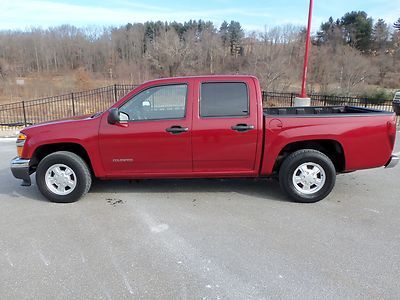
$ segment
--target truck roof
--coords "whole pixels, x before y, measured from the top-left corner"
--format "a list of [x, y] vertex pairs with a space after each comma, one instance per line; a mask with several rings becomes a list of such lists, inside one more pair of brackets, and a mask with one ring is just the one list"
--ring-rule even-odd
[[157, 82], [168, 81], [180, 81], [184, 79], [195, 79], [208, 80], [212, 79], [223, 80], [233, 80], [248, 79], [250, 78], [258, 81], [257, 77], [256, 77], [252, 75], [197, 75], [195, 76], [190, 76], [170, 77], [162, 78], [146, 81], [145, 83]]

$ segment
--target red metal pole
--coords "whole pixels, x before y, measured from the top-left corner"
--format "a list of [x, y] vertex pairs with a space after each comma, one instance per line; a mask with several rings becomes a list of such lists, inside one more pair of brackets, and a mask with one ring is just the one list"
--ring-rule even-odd
[[311, 29], [312, 14], [313, 6], [313, 0], [310, 0], [309, 9], [308, 22], [306, 40], [305, 53], [303, 71], [302, 82], [302, 86], [300, 98], [307, 98], [306, 90], [307, 72], [308, 65], [309, 51], [310, 43], [311, 37], [310, 39]]

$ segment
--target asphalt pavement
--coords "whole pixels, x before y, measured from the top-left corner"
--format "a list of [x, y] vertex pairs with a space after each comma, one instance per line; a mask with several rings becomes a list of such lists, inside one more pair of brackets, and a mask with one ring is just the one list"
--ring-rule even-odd
[[34, 181], [32, 187], [22, 187], [9, 171], [9, 161], [16, 153], [14, 140], [0, 139], [0, 294], [2, 299], [266, 299], [274, 298], [296, 299], [356, 299], [375, 298], [398, 299], [400, 292], [400, 168], [367, 170], [338, 176], [336, 186], [329, 197], [316, 204], [300, 204], [289, 202], [280, 191], [278, 183], [272, 180], [157, 180], [96, 182], [87, 196], [74, 204], [57, 204], [46, 201], [39, 192]]

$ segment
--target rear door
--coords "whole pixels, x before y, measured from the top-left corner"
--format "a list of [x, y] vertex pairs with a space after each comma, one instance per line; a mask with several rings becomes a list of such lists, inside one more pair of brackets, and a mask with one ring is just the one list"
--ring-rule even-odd
[[243, 78], [243, 80], [222, 80], [218, 79], [202, 81], [200, 78], [195, 86], [192, 130], [193, 172], [220, 173], [225, 173], [233, 176], [236, 172], [242, 175], [247, 174], [251, 175], [256, 173], [256, 159], [258, 132], [257, 115], [257, 97], [254, 82], [249, 78]]

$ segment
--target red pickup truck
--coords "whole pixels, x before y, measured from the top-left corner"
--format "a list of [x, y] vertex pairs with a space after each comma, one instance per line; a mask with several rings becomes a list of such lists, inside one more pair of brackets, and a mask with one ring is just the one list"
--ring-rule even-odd
[[316, 202], [327, 196], [334, 187], [336, 174], [362, 169], [381, 167], [394, 167], [399, 159], [397, 155], [392, 154], [396, 132], [395, 114], [389, 112], [349, 106], [271, 108], [263, 109], [261, 89], [257, 78], [250, 76], [198, 76], [154, 80], [140, 85], [106, 111], [92, 115], [31, 126], [22, 130], [17, 140], [18, 156], [11, 163], [11, 169], [15, 177], [23, 180], [23, 185], [31, 185], [30, 175], [35, 171], [37, 185], [44, 196], [54, 202], [74, 202], [89, 191], [93, 178], [108, 179], [186, 178], [278, 177], [282, 190], [293, 200], [300, 202]]

